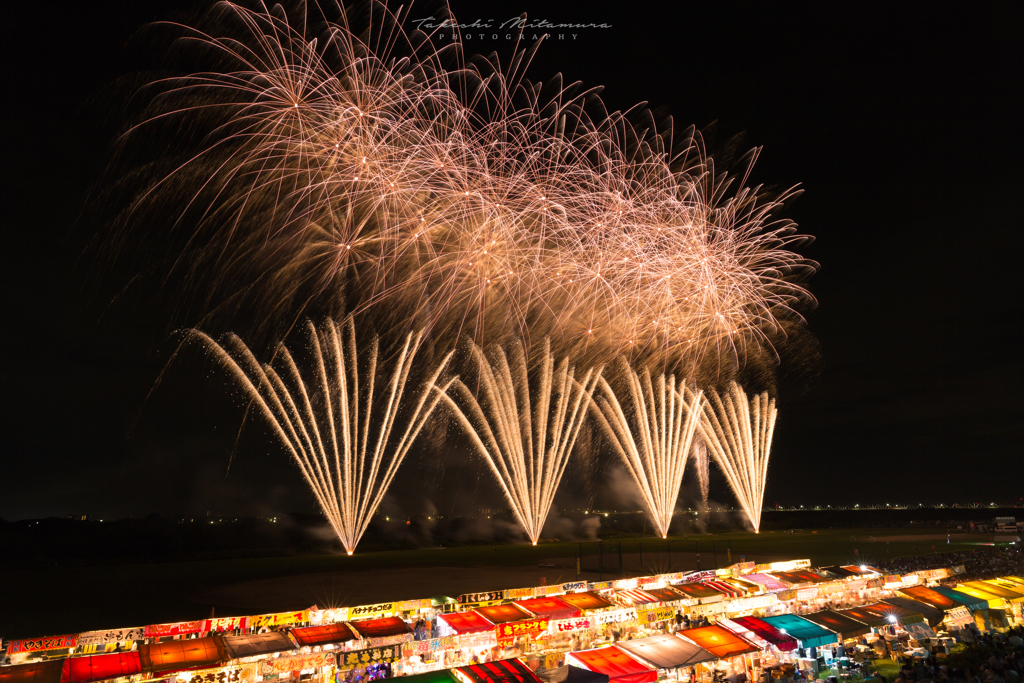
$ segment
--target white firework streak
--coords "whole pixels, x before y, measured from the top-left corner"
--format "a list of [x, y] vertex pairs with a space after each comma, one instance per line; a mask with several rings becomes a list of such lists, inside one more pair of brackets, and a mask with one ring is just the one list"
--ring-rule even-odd
[[706, 510], [709, 498], [709, 459], [707, 447], [702, 439], [696, 438], [693, 443], [692, 450], [692, 457], [696, 470], [703, 505]]
[[774, 400], [766, 392], [749, 399], [741, 387], [733, 381], [724, 397], [712, 390], [709, 408], [705, 410], [700, 427], [702, 437], [716, 462], [725, 475], [740, 505], [750, 520], [757, 533], [759, 529], [771, 444], [777, 413]]
[[532, 402], [527, 358], [520, 343], [512, 344], [511, 365], [503, 349], [496, 348], [489, 362], [480, 346], [473, 344], [472, 351], [479, 369], [480, 395], [479, 400], [461, 380], [454, 380], [454, 390], [465, 407], [445, 393], [445, 400], [498, 481], [518, 521], [532, 542], [536, 545], [581, 428], [601, 370], [589, 369], [578, 382], [575, 377], [575, 369], [565, 357], [556, 366], [549, 342], [545, 341], [544, 352], [539, 365], [534, 393], [536, 397]]
[[360, 379], [354, 321], [349, 317], [343, 334], [332, 320], [325, 323], [321, 331], [308, 321], [307, 330], [315, 364], [307, 383], [286, 346], [279, 346], [281, 373], [269, 364], [261, 364], [237, 335], [229, 335], [223, 345], [200, 331], [192, 333], [224, 364], [296, 462], [320, 506], [350, 556], [353, 552], [406, 455], [449, 384], [437, 388], [437, 381], [452, 355], [448, 353], [414, 399], [414, 408], [401, 435], [392, 444], [392, 434], [403, 400], [409, 375], [423, 335], [408, 333], [381, 400], [375, 395], [379, 345], [375, 337], [366, 358], [366, 371]]
[[664, 538], [668, 534], [688, 456], [702, 411], [702, 392], [689, 389], [684, 378], [677, 382], [674, 375], [659, 374], [656, 391], [647, 367], [640, 376], [625, 361], [623, 365], [633, 410], [632, 425], [612, 387], [602, 378], [600, 382], [603, 394], [595, 414], [639, 488], [646, 508], [658, 533]]

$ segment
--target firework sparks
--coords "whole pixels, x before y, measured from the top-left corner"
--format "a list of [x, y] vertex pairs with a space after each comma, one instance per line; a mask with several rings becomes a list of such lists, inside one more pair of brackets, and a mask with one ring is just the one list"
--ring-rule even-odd
[[623, 374], [628, 387], [633, 419], [629, 420], [615, 392], [607, 381], [601, 379], [602, 398], [595, 403], [599, 408], [595, 414], [640, 490], [647, 511], [658, 533], [664, 538], [668, 534], [693, 438], [702, 414], [702, 392], [690, 390], [684, 378], [678, 381], [674, 376], [658, 375], [656, 390], [648, 368], [640, 375], [623, 361]]
[[480, 397], [475, 396], [463, 382], [457, 380], [452, 388], [465, 408], [445, 393], [445, 399], [477, 451], [486, 461], [499, 483], [517, 519], [533, 544], [537, 542], [586, 415], [592, 392], [600, 376], [600, 370], [588, 370], [578, 381], [567, 357], [556, 364], [547, 342], [545, 352], [537, 365], [534, 385], [531, 390], [527, 357], [521, 344], [513, 344], [511, 351], [511, 364], [501, 347], [494, 350], [493, 357], [489, 362], [480, 346], [473, 345], [472, 350], [479, 369]]
[[816, 266], [788, 249], [805, 238], [773, 214], [792, 193], [770, 199], [751, 188], [734, 189], [704, 154], [699, 135], [675, 136], [631, 115], [607, 114], [591, 92], [552, 91], [521, 79], [528, 55], [519, 52], [505, 70], [496, 60], [445, 67], [445, 56], [422, 37], [402, 32], [403, 16], [385, 15], [364, 42], [343, 21], [323, 23], [304, 11], [296, 22], [280, 11], [253, 11], [222, 2], [225, 37], [190, 29], [186, 40], [224, 68], [169, 80], [150, 121], [183, 118], [209, 133], [191, 157], [149, 193], [152, 197], [180, 186], [195, 230], [180, 263], [207, 292], [211, 273], [236, 284], [223, 298], [228, 303], [253, 295], [273, 319], [299, 313], [312, 301], [330, 317], [366, 312], [385, 330], [410, 322], [451, 346], [465, 333], [484, 344], [551, 337], [561, 352], [600, 365], [619, 355], [674, 364], [691, 376], [702, 366], [734, 367], [749, 355], [770, 348], [799, 303], [811, 297], [796, 281]]
[[281, 372], [268, 364], [261, 365], [246, 345], [236, 336], [230, 335], [223, 345], [199, 331], [194, 335], [225, 365], [297, 464], [321, 508], [348, 553], [352, 554], [408, 451], [447, 388], [447, 384], [435, 385], [451, 354], [442, 361], [412, 403], [413, 408], [404, 428], [394, 429], [403, 403], [407, 381], [423, 335], [408, 335], [383, 392], [377, 396], [378, 344], [375, 338], [364, 359], [365, 371], [360, 374], [354, 323], [350, 318], [341, 330], [330, 320], [319, 331], [309, 322], [307, 332], [314, 358], [313, 372], [304, 379], [287, 347], [280, 346]]
[[714, 390], [700, 425], [701, 435], [715, 461], [723, 472], [740, 505], [748, 517], [756, 533], [759, 529], [771, 444], [777, 413], [774, 399], [763, 393], [749, 399], [741, 387], [733, 382], [723, 396]]

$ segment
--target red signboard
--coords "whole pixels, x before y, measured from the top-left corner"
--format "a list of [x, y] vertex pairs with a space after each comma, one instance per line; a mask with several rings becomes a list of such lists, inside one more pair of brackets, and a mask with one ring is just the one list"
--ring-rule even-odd
[[144, 633], [147, 638], [181, 635], [186, 635], [203, 632], [206, 624], [206, 620], [201, 620], [197, 621], [181, 622], [164, 624], [148, 625], [144, 629]]
[[497, 626], [497, 641], [499, 645], [504, 645], [510, 643], [520, 636], [534, 636], [547, 630], [549, 621], [546, 617], [538, 619], [501, 624]]
[[72, 648], [76, 646], [78, 641], [78, 634], [63, 635], [31, 639], [10, 641], [7, 651], [10, 654]]

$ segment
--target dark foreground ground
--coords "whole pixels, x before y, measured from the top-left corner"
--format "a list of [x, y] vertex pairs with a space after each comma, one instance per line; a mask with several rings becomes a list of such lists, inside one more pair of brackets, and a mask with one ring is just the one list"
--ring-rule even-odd
[[992, 537], [941, 528], [919, 526], [899, 528], [854, 528], [764, 532], [760, 534], [733, 532], [679, 536], [666, 540], [623, 536], [595, 541], [543, 543], [535, 547], [525, 544], [483, 544], [398, 550], [358, 551], [351, 557], [340, 552], [226, 559], [104, 563], [94, 562], [54, 561], [45, 555], [18, 557], [6, 552], [0, 575], [3, 594], [0, 604], [0, 637], [8, 639], [203, 618], [215, 611], [217, 616], [255, 614], [317, 606], [349, 605], [528, 586], [576, 579], [575, 557], [582, 552], [582, 578], [596, 579], [721, 566], [743, 558], [757, 562], [808, 557], [814, 565], [868, 562], [973, 548]]

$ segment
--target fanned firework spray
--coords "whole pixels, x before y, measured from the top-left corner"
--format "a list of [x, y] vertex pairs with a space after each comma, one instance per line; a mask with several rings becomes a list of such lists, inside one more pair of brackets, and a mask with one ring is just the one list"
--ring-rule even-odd
[[412, 400], [413, 408], [400, 423], [398, 418], [405, 405], [406, 384], [421, 342], [421, 335], [408, 335], [390, 375], [380, 387], [378, 381], [378, 344], [375, 338], [364, 359], [364, 369], [361, 373], [353, 320], [348, 319], [343, 333], [329, 320], [320, 331], [308, 322], [307, 331], [314, 358], [313, 372], [305, 379], [287, 347], [279, 347], [282, 368], [280, 372], [269, 364], [261, 365], [245, 344], [232, 334], [221, 345], [200, 331], [193, 333], [229, 370], [300, 469], [314, 496], [348, 553], [352, 554], [408, 451], [447, 388], [433, 385], [449, 361], [450, 354], [433, 371], [432, 376]]
[[535, 381], [531, 387], [529, 362], [520, 343], [512, 345], [511, 364], [502, 348], [495, 348], [490, 361], [481, 349], [474, 345], [472, 351], [478, 366], [480, 383], [479, 398], [461, 381], [454, 381], [453, 391], [460, 400], [445, 397], [457, 420], [467, 432], [474, 447], [487, 463], [497, 479], [514, 514], [534, 545], [538, 540], [586, 415], [592, 392], [600, 376], [600, 371], [587, 370], [579, 380], [566, 357], [556, 364], [546, 341], [545, 350], [535, 370]]

